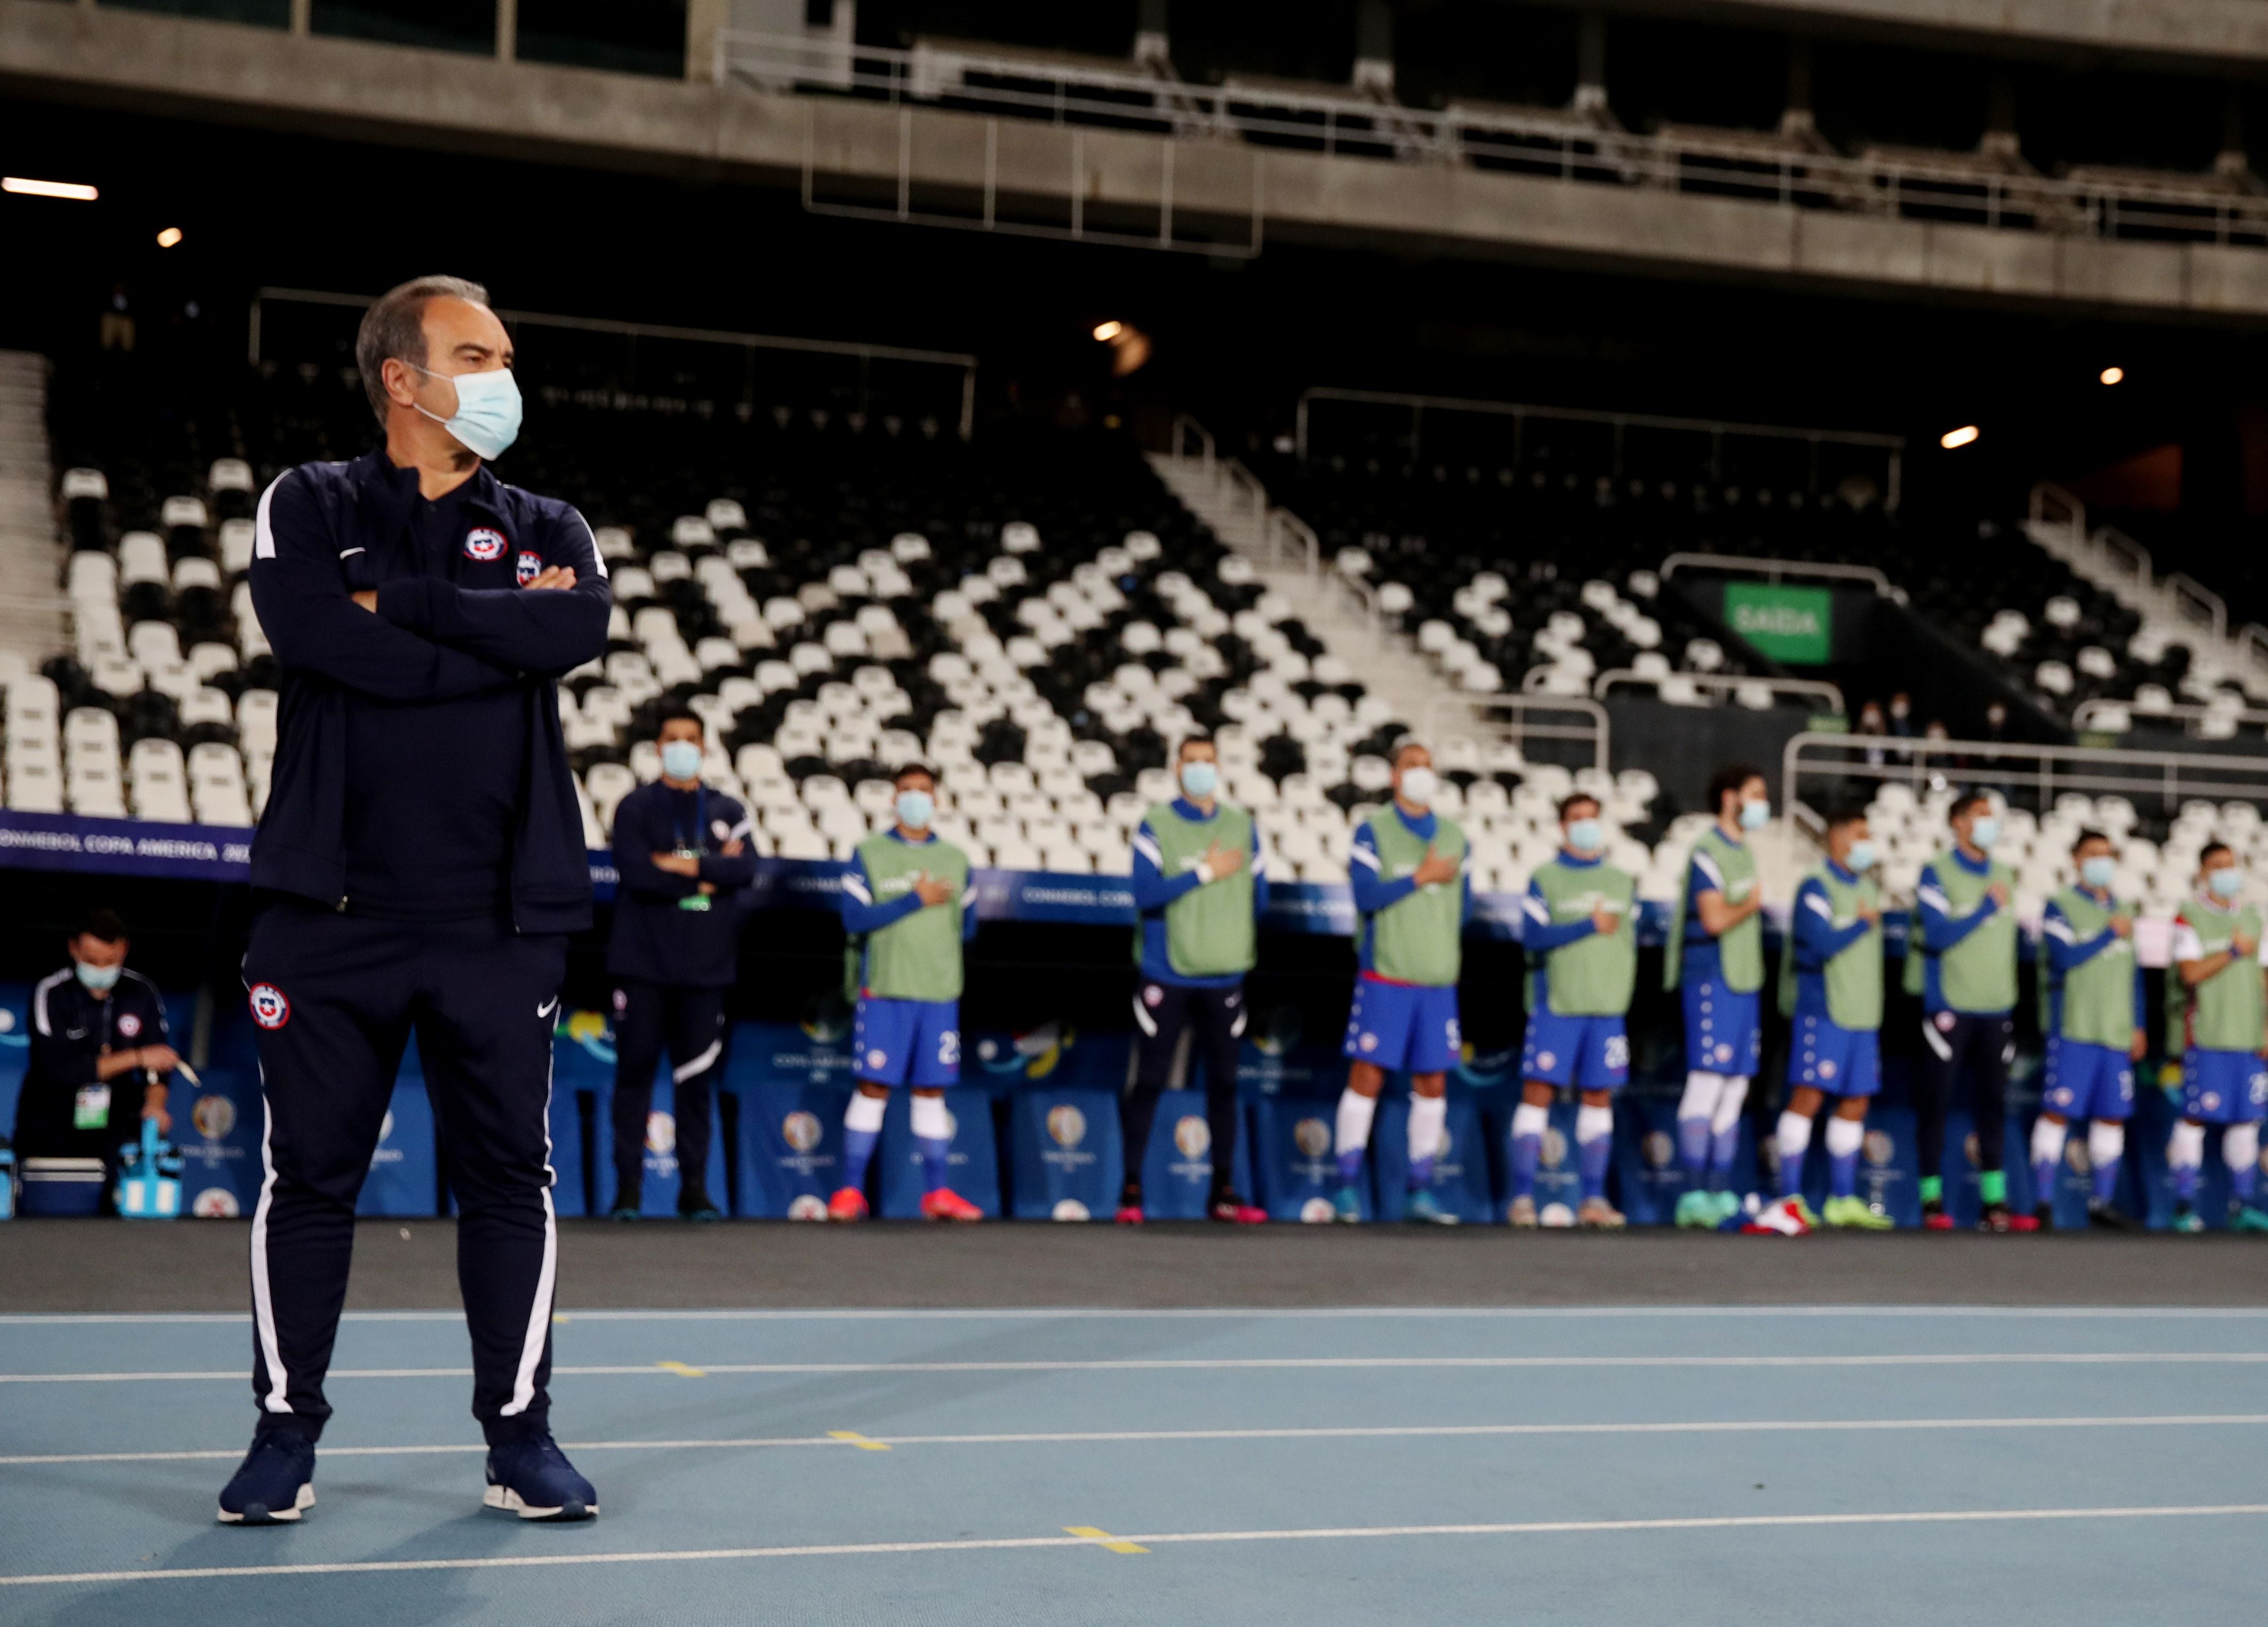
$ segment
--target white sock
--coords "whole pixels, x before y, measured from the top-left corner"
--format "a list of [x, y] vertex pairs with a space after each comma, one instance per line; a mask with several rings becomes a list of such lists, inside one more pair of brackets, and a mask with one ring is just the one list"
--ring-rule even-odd
[[2098, 1169], [2122, 1158], [2125, 1148], [2125, 1125], [2120, 1122], [2096, 1121], [2091, 1124], [2088, 1139], [2088, 1148], [2090, 1165]]
[[1579, 1108], [1576, 1121], [1576, 1139], [1579, 1147], [1594, 1144], [1602, 1139], [1611, 1137], [1615, 1125], [1612, 1108], [1585, 1105]]
[[1727, 1082], [1724, 1076], [1710, 1071], [1693, 1070], [1689, 1071], [1683, 1096], [1676, 1112], [1677, 1120], [1713, 1119], [1721, 1093]]
[[1712, 1135], [1723, 1136], [1733, 1130], [1740, 1122], [1750, 1081], [1746, 1076], [1729, 1076], [1723, 1079], [1723, 1088], [1718, 1098], [1712, 1121]]
[[2203, 1163], [2205, 1132], [2203, 1125], [2183, 1120], [2176, 1123], [2169, 1138], [2167, 1152], [2169, 1165], [2179, 1168], [2199, 1168]]
[[1782, 1167], [1793, 1163], [1799, 1165], [1807, 1153], [1812, 1135], [1813, 1119], [1786, 1109], [1779, 1118], [1777, 1130], [1777, 1145]]
[[1350, 1087], [1344, 1090], [1337, 1107], [1335, 1152], [1340, 1154], [1361, 1151], [1366, 1147], [1376, 1107], [1375, 1098], [1363, 1095]]
[[850, 1131], [879, 1132], [882, 1126], [887, 1097], [870, 1096], [862, 1092], [853, 1093], [845, 1115], [844, 1128]]
[[[2031, 1160], [2034, 1166], [2053, 1166], [2060, 1161], [2068, 1135], [2068, 1124], [2057, 1122], [2043, 1115], [2036, 1123], [2031, 1139]], [[2048, 1201], [2046, 1195], [2042, 1195], [2039, 1201]]]
[[1512, 1135], [1514, 1139], [1531, 1137], [1542, 1138], [1549, 1126], [1549, 1108], [1523, 1101], [1515, 1109], [1512, 1123]]
[[2250, 1169], [2257, 1162], [2259, 1140], [2258, 1125], [2247, 1123], [2229, 1125], [2225, 1130], [2222, 1149], [2225, 1164], [2229, 1170]]
[[1446, 1096], [1428, 1097], [1413, 1093], [1410, 1097], [1407, 1128], [1408, 1156], [1412, 1166], [1437, 1156], [1446, 1123], [1447, 1104]]
[[951, 1121], [942, 1096], [930, 1096], [917, 1094], [912, 1097], [910, 1105], [911, 1133], [917, 1139], [949, 1140], [952, 1136]]
[[[1830, 1156], [1838, 1158], [1850, 1157], [1858, 1152], [1863, 1144], [1865, 1137], [1864, 1121], [1832, 1116], [1825, 1130], [1825, 1145]], [[1810, 1121], [1804, 1121], [1808, 1137]]]

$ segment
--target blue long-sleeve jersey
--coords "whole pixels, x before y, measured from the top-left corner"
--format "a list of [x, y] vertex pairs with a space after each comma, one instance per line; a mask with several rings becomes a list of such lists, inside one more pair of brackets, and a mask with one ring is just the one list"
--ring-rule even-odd
[[[1132, 838], [1132, 890], [1142, 928], [1141, 975], [1145, 980], [1168, 985], [1197, 988], [1229, 988], [1241, 983], [1243, 973], [1195, 976], [1174, 971], [1167, 947], [1166, 908], [1202, 884], [1193, 869], [1169, 877], [1162, 870], [1162, 855], [1154, 832], [1145, 818]], [[1270, 881], [1256, 821], [1252, 827], [1250, 852], [1256, 920], [1265, 914], [1268, 903]], [[1178, 817], [1195, 823], [1206, 823], [1215, 819], [1186, 798], [1177, 798], [1171, 806]]]
[[[1812, 876], [1800, 887], [1790, 919], [1797, 978], [1796, 1016], [1830, 1018], [1824, 972], [1830, 961], [1858, 942], [1874, 924], [1859, 919], [1839, 927], [1835, 924], [1833, 904], [1822, 882]], [[1829, 866], [1837, 878], [1847, 885], [1857, 885], [1858, 875], [1831, 860]]]
[[[1350, 849], [1349, 878], [1358, 915], [1370, 917], [1407, 897], [1417, 889], [1414, 877], [1384, 877], [1375, 841], [1366, 822], [1356, 831]], [[1430, 810], [1413, 818], [1397, 804], [1390, 805], [1385, 815], [1398, 819], [1411, 834], [1430, 843], [1439, 829], [1439, 820]], [[1469, 870], [1462, 859], [1459, 872], [1461, 893], [1461, 925], [1470, 921], [1472, 904]], [[1374, 974], [1370, 933], [1359, 933], [1360, 972]]]
[[[2064, 983], [2069, 973], [2091, 960], [2117, 940], [2117, 935], [2107, 926], [2089, 938], [2080, 939], [2066, 915], [2051, 898], [2043, 915], [2043, 933], [2048, 953], [2050, 983], [2048, 1030], [2051, 1034], [2059, 1031], [2063, 1004]], [[2146, 987], [2143, 970], [2138, 957], [2134, 970], [2134, 1025], [2138, 1029], [2146, 1026]], [[2112, 902], [2110, 893], [2084, 889], [2107, 909]]]
[[[918, 895], [910, 890], [880, 904], [875, 902], [872, 876], [865, 870], [863, 857], [855, 857], [841, 880], [841, 915], [846, 935], [856, 937], [869, 934], [904, 918], [924, 907]], [[977, 928], [976, 894], [973, 884], [963, 890], [961, 938], [964, 944], [974, 939]], [[934, 832], [925, 833], [918, 842], [909, 842], [900, 830], [894, 829], [887, 833], [888, 839], [910, 846], [927, 846], [939, 841]], [[861, 966], [861, 983], [865, 978], [865, 967]]]

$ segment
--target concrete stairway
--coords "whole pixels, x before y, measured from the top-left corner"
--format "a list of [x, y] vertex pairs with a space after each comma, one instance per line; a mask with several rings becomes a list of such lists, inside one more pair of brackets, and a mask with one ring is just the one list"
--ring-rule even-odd
[[1285, 595], [1295, 615], [1331, 653], [1344, 660], [1367, 690], [1388, 701], [1406, 727], [1424, 737], [1454, 733], [1488, 739], [1502, 731], [1476, 715], [1465, 696], [1439, 678], [1403, 635], [1384, 626], [1362, 586], [1342, 577], [1320, 559], [1313, 531], [1295, 516], [1270, 504], [1265, 489], [1239, 462], [1214, 456], [1208, 438], [1185, 420], [1184, 447], [1197, 438], [1197, 450], [1150, 456], [1149, 462], [1175, 497], [1227, 547], [1252, 562], [1264, 587]]
[[55, 487], [45, 423], [46, 358], [34, 354], [0, 351], [0, 683], [18, 656], [31, 668], [68, 645], [64, 600], [58, 588], [59, 557], [53, 497]]

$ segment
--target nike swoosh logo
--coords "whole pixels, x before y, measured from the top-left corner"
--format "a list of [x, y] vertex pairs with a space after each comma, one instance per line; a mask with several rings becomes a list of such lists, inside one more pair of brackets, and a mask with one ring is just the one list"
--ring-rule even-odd
[[557, 1008], [558, 998], [556, 995], [552, 1000], [539, 1007], [536, 1013], [539, 1019], [544, 1019], [552, 1015]]

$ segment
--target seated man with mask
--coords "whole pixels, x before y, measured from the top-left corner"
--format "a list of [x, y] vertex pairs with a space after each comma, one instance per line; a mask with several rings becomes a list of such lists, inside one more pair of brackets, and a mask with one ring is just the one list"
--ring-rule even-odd
[[666, 1044], [673, 1066], [673, 1108], [681, 1181], [676, 1209], [684, 1218], [710, 1222], [723, 1217], [706, 1184], [714, 1084], [724, 1077], [726, 1026], [725, 997], [736, 978], [740, 896], [755, 872], [749, 817], [740, 803], [701, 783], [704, 725], [690, 709], [672, 707], [659, 725], [660, 777], [624, 797], [615, 812], [612, 841], [620, 886], [608, 949], [617, 1058], [612, 1117], [616, 1187], [612, 1215], [622, 1221], [638, 1218], [648, 1123], [656, 1067]]
[[37, 983], [32, 994], [28, 1064], [17, 1108], [14, 1145], [18, 1159], [101, 1159], [106, 1161], [105, 1204], [123, 1145], [138, 1140], [144, 1119], [155, 1119], [161, 1132], [170, 1130], [166, 1079], [180, 1060], [171, 1047], [163, 998], [151, 980], [124, 967], [129, 944], [123, 921], [107, 908], [90, 910], [67, 944], [70, 963]]

